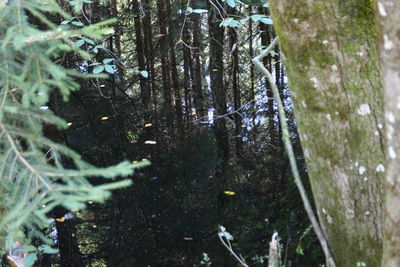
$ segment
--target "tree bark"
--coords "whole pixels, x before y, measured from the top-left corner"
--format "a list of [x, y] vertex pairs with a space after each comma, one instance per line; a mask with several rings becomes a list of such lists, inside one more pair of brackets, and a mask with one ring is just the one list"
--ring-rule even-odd
[[172, 14], [172, 9], [170, 0], [164, 0], [165, 6], [165, 12], [168, 19], [168, 35], [167, 33], [168, 46], [169, 60], [170, 64], [169, 66], [171, 81], [172, 89], [174, 97], [175, 117], [176, 117], [177, 129], [181, 132], [183, 128], [182, 125], [182, 115], [181, 92], [181, 86], [180, 79], [177, 67], [177, 62], [175, 50], [175, 40], [174, 36], [175, 24]]
[[[134, 17], [134, 23], [136, 42], [136, 54], [138, 65], [140, 71], [146, 71], [146, 64], [144, 55], [145, 55], [144, 45], [142, 33], [142, 27], [140, 15], [141, 14], [140, 9], [139, 2], [136, 0], [132, 0], [133, 9]], [[141, 100], [143, 107], [147, 109], [149, 104], [150, 98], [150, 92], [147, 80], [148, 79], [139, 74], [140, 86], [140, 90]]]
[[194, 98], [194, 102], [197, 114], [201, 119], [205, 114], [205, 110], [204, 97], [202, 85], [202, 74], [200, 54], [201, 44], [201, 19], [199, 14], [193, 14], [193, 41], [192, 45], [193, 49], [194, 65], [194, 79], [193, 84]]
[[164, 99], [164, 107], [166, 114], [167, 127], [171, 129], [173, 126], [172, 100], [172, 95], [170, 74], [169, 70], [168, 47], [169, 49], [168, 43], [166, 22], [165, 1], [167, 0], [161, 0], [157, 1], [158, 21], [159, 19], [160, 37], [161, 62], [162, 74], [163, 91]]
[[400, 256], [399, 252], [400, 246], [400, 214], [399, 210], [400, 196], [400, 164], [399, 164], [400, 150], [400, 65], [399, 61], [400, 57], [400, 19], [398, 15], [400, 8], [400, 2], [394, 1], [381, 0], [377, 2], [378, 16], [378, 20], [380, 23], [381, 34], [380, 39], [380, 53], [385, 101], [385, 112], [387, 152], [387, 166], [382, 165], [381, 170], [386, 169], [385, 199], [384, 212], [385, 221], [384, 224], [384, 236], [383, 257], [382, 266], [389, 267], [393, 267], [400, 266]]
[[[242, 119], [239, 108], [241, 107], [241, 93], [239, 87], [239, 48], [237, 32], [236, 28], [229, 28], [230, 47], [232, 72], [232, 79], [231, 77], [232, 84], [233, 98], [235, 113], [234, 112], [235, 136], [235, 150], [237, 158], [241, 158], [242, 144], [242, 138], [241, 134], [243, 129], [242, 126]], [[232, 8], [229, 13], [233, 15], [237, 12]]]
[[385, 163], [385, 156], [383, 132], [383, 94], [378, 66], [377, 29], [374, 17], [374, 6], [370, 0], [327, 1], [305, 0], [275, 0], [270, 3], [275, 28], [281, 40], [281, 46], [287, 58], [286, 63], [296, 114], [296, 119], [319, 217], [335, 259], [337, 266], [356, 266], [363, 263], [367, 266], [379, 266], [382, 252], [382, 201], [383, 197], [382, 182], [384, 175], [379, 166]]
[[[224, 86], [224, 75], [223, 52], [224, 32], [224, 28], [219, 26], [220, 23], [217, 18], [218, 11], [212, 6], [209, 13], [209, 21], [210, 49], [209, 65], [211, 89], [213, 96], [213, 100], [216, 112], [219, 115], [223, 115], [227, 113], [226, 94]], [[217, 168], [216, 176], [222, 179], [225, 177], [226, 168], [229, 160], [230, 149], [226, 122], [224, 118], [220, 118], [214, 121], [215, 124], [214, 129], [216, 138], [218, 159], [219, 161]], [[220, 181], [223, 186], [226, 181]], [[220, 0], [219, 6], [223, 5]]]

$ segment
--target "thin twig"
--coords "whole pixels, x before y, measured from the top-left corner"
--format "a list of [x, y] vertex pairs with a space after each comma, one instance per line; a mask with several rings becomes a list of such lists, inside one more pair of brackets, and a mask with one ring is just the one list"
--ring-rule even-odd
[[324, 252], [328, 266], [331, 267], [336, 267], [336, 264], [330, 252], [326, 238], [323, 232], [316, 216], [312, 208], [305, 189], [300, 176], [296, 162], [295, 156], [291, 142], [287, 124], [286, 119], [285, 113], [278, 89], [276, 85], [270, 72], [263, 66], [262, 59], [270, 53], [270, 52], [278, 42], [278, 37], [276, 37], [268, 47], [267, 49], [257, 56], [252, 60], [254, 64], [267, 78], [271, 86], [272, 91], [274, 96], [277, 103], [279, 115], [282, 131], [282, 140], [284, 143], [290, 162], [292, 173], [294, 177], [295, 183], [301, 196], [303, 203], [305, 209], [315, 232]]

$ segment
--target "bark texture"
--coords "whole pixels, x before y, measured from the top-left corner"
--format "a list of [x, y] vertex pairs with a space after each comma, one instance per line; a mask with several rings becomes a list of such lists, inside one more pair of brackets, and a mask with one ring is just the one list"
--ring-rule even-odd
[[382, 266], [393, 267], [400, 266], [400, 256], [399, 252], [400, 246], [400, 211], [399, 207], [400, 199], [400, 166], [399, 162], [400, 152], [400, 58], [400, 19], [399, 14], [400, 6], [400, 2], [394, 1], [381, 0], [377, 2], [378, 18], [381, 24], [380, 51], [383, 81], [385, 96], [386, 130], [387, 154], [387, 166], [382, 165], [381, 169], [386, 171], [386, 183], [385, 190], [386, 196], [384, 208], [385, 221], [384, 224], [384, 249]]
[[380, 166], [385, 164], [383, 97], [378, 58], [377, 37], [377, 29], [374, 17], [375, 10], [373, 1], [368, 0], [328, 1], [306, 0], [275, 0], [270, 3], [276, 30], [281, 40], [281, 47], [287, 58], [286, 62], [296, 113], [296, 118], [319, 217], [335, 260], [338, 266], [380, 266], [383, 233], [382, 228], [383, 172]]

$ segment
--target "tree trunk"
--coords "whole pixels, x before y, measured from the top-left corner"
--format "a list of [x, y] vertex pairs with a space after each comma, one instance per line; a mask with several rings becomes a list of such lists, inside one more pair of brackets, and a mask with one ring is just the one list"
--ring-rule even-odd
[[201, 118], [205, 115], [205, 111], [204, 98], [202, 84], [202, 72], [201, 65], [200, 52], [201, 46], [200, 48], [201, 43], [200, 39], [202, 30], [201, 29], [200, 15], [196, 14], [193, 14], [193, 41], [192, 45], [193, 49], [194, 65], [194, 79], [193, 84], [194, 98], [194, 102], [197, 114]]
[[[138, 65], [140, 71], [146, 71], [146, 64], [144, 55], [145, 55], [144, 51], [142, 31], [142, 28], [140, 15], [141, 15], [139, 3], [137, 0], [132, 0], [133, 9], [134, 17], [134, 23], [136, 42], [136, 54]], [[148, 79], [139, 74], [140, 84], [140, 89], [141, 101], [144, 108], [147, 110], [150, 99], [150, 92], [147, 80]]]
[[143, 23], [144, 45], [146, 62], [147, 68], [149, 75], [148, 79], [150, 82], [149, 87], [150, 85], [152, 102], [155, 111], [157, 106], [156, 87], [156, 76], [154, 58], [153, 37], [151, 17], [151, 0], [144, 0], [143, 3], [144, 12]]
[[385, 163], [384, 141], [382, 128], [383, 118], [383, 94], [378, 66], [377, 33], [374, 16], [374, 6], [370, 0], [327, 1], [305, 0], [275, 0], [270, 3], [276, 31], [280, 37], [281, 45], [287, 59], [286, 63], [295, 109], [295, 115], [314, 196], [320, 219], [336, 262], [338, 266], [355, 266], [362, 263], [367, 264], [361, 266], [380, 266], [382, 247], [382, 182], [384, 175], [380, 166]]
[[[241, 134], [243, 129], [242, 126], [242, 119], [239, 108], [241, 107], [241, 95], [238, 82], [239, 78], [239, 46], [238, 41], [237, 30], [233, 28], [229, 28], [230, 45], [230, 49], [232, 64], [231, 62], [232, 68], [232, 85], [234, 108], [237, 113], [234, 113], [235, 135], [235, 150], [237, 158], [241, 158], [242, 142], [242, 138]], [[235, 10], [231, 9], [229, 13], [231, 14], [235, 14]]]
[[[249, 101], [251, 101], [251, 110], [252, 124], [253, 130], [252, 128], [253, 140], [255, 143], [257, 135], [256, 114], [256, 97], [255, 78], [254, 65], [255, 64], [251, 63], [250, 68], [250, 97]], [[248, 31], [249, 39], [249, 54], [250, 58], [254, 58], [253, 29], [253, 20], [249, 19]], [[251, 16], [253, 12], [253, 8], [250, 4], [249, 9], [249, 15]]]
[[181, 132], [183, 130], [182, 123], [182, 115], [181, 92], [181, 88], [179, 75], [177, 67], [177, 62], [175, 50], [175, 42], [174, 38], [175, 22], [172, 15], [171, 3], [170, 0], [164, 0], [165, 6], [165, 12], [167, 16], [168, 20], [168, 42], [169, 60], [170, 64], [169, 67], [171, 74], [171, 79], [172, 83], [171, 84], [173, 89], [175, 113], [177, 126], [178, 131]]
[[[223, 81], [224, 75], [223, 54], [224, 28], [219, 26], [219, 22], [217, 18], [218, 11], [215, 10], [215, 7], [211, 7], [209, 14], [209, 24], [210, 46], [210, 54], [209, 61], [210, 77], [211, 89], [213, 96], [213, 100], [217, 115], [223, 115], [227, 113], [226, 94]], [[223, 177], [229, 160], [229, 142], [225, 118], [220, 118], [215, 121], [215, 134], [216, 138], [218, 159], [219, 161], [217, 172], [217, 177]], [[226, 183], [221, 181], [223, 185]], [[222, 1], [220, 4], [222, 7]]]
[[160, 31], [160, 44], [162, 76], [163, 89], [164, 101], [164, 108], [166, 115], [167, 129], [173, 127], [172, 99], [171, 83], [170, 76], [169, 68], [168, 49], [169, 48], [168, 43], [166, 23], [165, 0], [157, 1], [158, 16]]
[[[400, 66], [399, 60], [400, 58], [400, 21], [398, 14], [400, 9], [400, 2], [383, 0], [378, 3], [378, 18], [382, 32], [380, 38], [381, 43], [380, 48], [380, 53], [385, 101], [386, 125], [387, 158], [384, 214], [385, 219], [384, 226], [384, 236], [383, 259], [382, 266], [389, 267], [395, 267], [400, 266], [400, 256], [399, 252], [400, 246], [400, 215], [399, 211], [400, 195], [400, 177], [399, 179], [400, 167], [399, 161], [400, 153]], [[386, 168], [383, 164], [381, 167], [382, 171]]]

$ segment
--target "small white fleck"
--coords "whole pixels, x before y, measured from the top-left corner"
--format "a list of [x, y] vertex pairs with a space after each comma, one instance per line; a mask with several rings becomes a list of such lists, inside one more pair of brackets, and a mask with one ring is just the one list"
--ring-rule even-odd
[[306, 149], [304, 149], [304, 156], [308, 158], [309, 156], [309, 151]]
[[153, 145], [158, 143], [156, 141], [148, 140], [144, 142], [146, 143], [145, 144]]
[[386, 120], [387, 118], [388, 122], [393, 123], [395, 123], [395, 118], [393, 113], [391, 112], [387, 112], [386, 115]]
[[400, 109], [400, 102], [398, 102], [397, 105], [397, 109]]
[[299, 21], [299, 19], [297, 18], [295, 18], [294, 17], [293, 22], [297, 24]]
[[387, 13], [384, 6], [381, 2], [378, 2], [378, 6], [379, 12], [381, 16], [386, 17], [387, 15]]
[[394, 127], [390, 124], [387, 125], [387, 130], [386, 135], [387, 133], [387, 139], [391, 141], [393, 138], [394, 131]]
[[339, 111], [338, 113], [336, 110], [335, 115], [339, 115]]
[[361, 57], [365, 54], [361, 51], [359, 53], [360, 58]]
[[362, 104], [357, 110], [357, 114], [364, 116], [371, 113], [370, 107], [369, 104]]
[[364, 177], [364, 181], [367, 182], [368, 181], [368, 177]]
[[328, 40], [324, 40], [321, 42], [325, 45], [326, 45], [330, 42]]
[[362, 175], [365, 173], [366, 169], [364, 166], [360, 166], [359, 169], [359, 174]]
[[366, 216], [370, 215], [370, 211], [366, 211], [365, 214]]
[[377, 125], [379, 129], [382, 129], [383, 127], [383, 125], [381, 124], [379, 124]]
[[318, 86], [318, 79], [316, 77], [313, 77], [309, 79], [313, 82], [314, 87], [317, 88]]
[[337, 71], [338, 69], [336, 65], [332, 65], [331, 68], [333, 71]]
[[308, 107], [307, 106], [304, 100], [302, 100], [301, 103], [304, 108]]
[[357, 167], [359, 166], [359, 162], [357, 160], [355, 163], [356, 168]]
[[379, 164], [376, 168], [376, 172], [384, 172], [385, 170], [385, 168], [383, 164]]
[[388, 149], [389, 157], [392, 159], [396, 159], [396, 157], [397, 157], [393, 147], [391, 145]]
[[330, 114], [326, 114], [327, 120], [330, 121], [331, 121], [331, 115]]
[[348, 141], [349, 140], [345, 139], [344, 142], [347, 143]]
[[378, 136], [379, 136], [379, 132], [377, 131], [375, 131], [375, 135]]
[[333, 219], [332, 218], [330, 215], [327, 215], [327, 221], [330, 225], [331, 224], [333, 223]]
[[384, 38], [384, 49], [387, 50], [391, 50], [394, 46], [394, 45], [393, 41], [389, 40], [388, 36], [385, 33]]
[[322, 209], [322, 213], [326, 215], [327, 213], [327, 212], [323, 207]]

